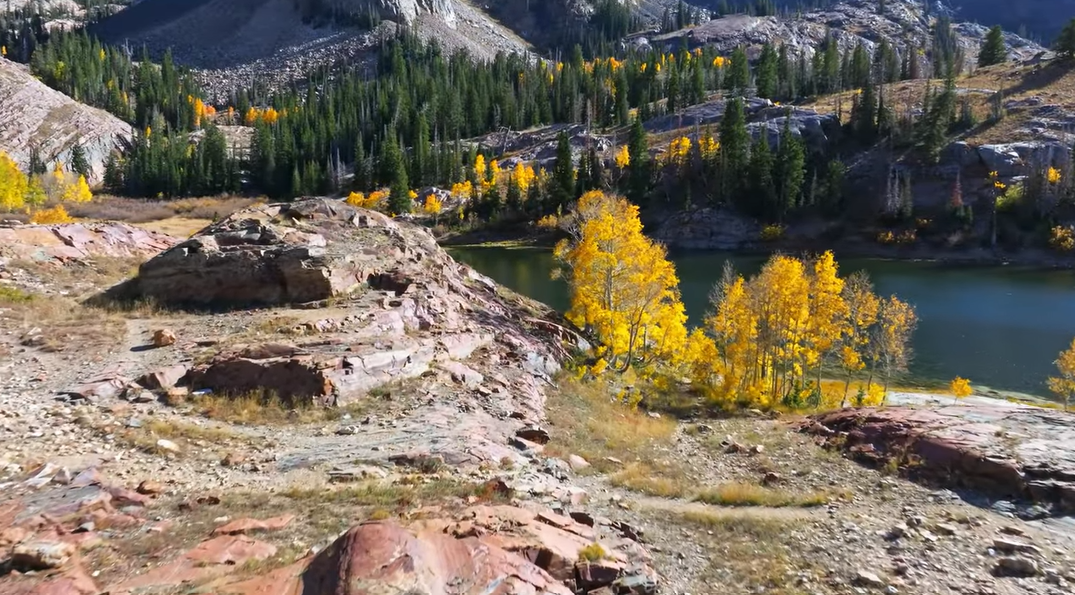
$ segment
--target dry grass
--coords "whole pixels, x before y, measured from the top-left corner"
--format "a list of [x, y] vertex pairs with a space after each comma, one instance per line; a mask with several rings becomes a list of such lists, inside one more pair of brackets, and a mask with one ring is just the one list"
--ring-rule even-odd
[[108, 257], [98, 256], [86, 260], [73, 262], [63, 265], [50, 261], [42, 262], [27, 260], [12, 261], [10, 267], [24, 270], [37, 279], [61, 289], [77, 293], [92, 292], [137, 275], [139, 265], [146, 260], [140, 257]]
[[65, 352], [72, 349], [95, 350], [101, 348], [112, 349], [123, 342], [126, 332], [126, 325], [119, 316], [86, 307], [66, 296], [36, 294], [8, 286], [0, 286], [0, 320], [0, 329], [18, 337], [23, 346], [36, 348], [49, 352]]
[[630, 408], [615, 400], [608, 387], [598, 382], [583, 382], [564, 377], [548, 397], [547, 412], [554, 440], [545, 448], [550, 455], [564, 457], [574, 453], [586, 459], [599, 471], [605, 472], [618, 469], [621, 465], [607, 460], [609, 456], [627, 462], [643, 461], [661, 468], [659, 459], [666, 454], [676, 427], [675, 420], [664, 418], [653, 418], [638, 410]]
[[113, 435], [116, 440], [139, 450], [153, 454], [164, 455], [170, 452], [158, 446], [158, 440], [165, 439], [174, 442], [179, 448], [179, 455], [187, 454], [194, 448], [208, 446], [229, 446], [238, 443], [250, 444], [252, 438], [239, 434], [229, 428], [212, 425], [201, 425], [177, 419], [165, 418], [155, 418], [143, 420], [141, 427], [125, 427], [119, 428], [113, 423], [83, 418], [82, 423], [88, 427], [103, 435]]
[[689, 509], [676, 512], [679, 520], [727, 535], [744, 536], [756, 539], [772, 539], [790, 531], [791, 520], [785, 517], [765, 514], [745, 514], [739, 511], [717, 510], [701, 510]]
[[170, 201], [134, 199], [105, 196], [96, 197], [92, 202], [73, 204], [69, 212], [72, 217], [84, 219], [118, 221], [134, 224], [138, 224], [165, 220], [178, 217], [189, 220], [214, 221], [227, 216], [236, 211], [250, 206], [261, 201], [251, 198], [223, 195], [222, 196], [184, 199]]
[[686, 475], [680, 467], [671, 465], [658, 469], [648, 463], [640, 462], [631, 462], [620, 471], [613, 473], [609, 479], [613, 485], [648, 495], [669, 498], [679, 498], [684, 496], [692, 489], [693, 483]]
[[813, 507], [827, 504], [831, 498], [830, 494], [823, 492], [796, 493], [791, 491], [777, 490], [743, 482], [735, 482], [702, 489], [694, 496], [694, 500], [712, 505], [737, 507], [746, 506], [785, 507]]
[[194, 397], [192, 404], [200, 414], [210, 419], [241, 425], [271, 425], [316, 423], [338, 420], [349, 414], [353, 417], [364, 415], [371, 403], [356, 403], [339, 407], [325, 407], [312, 404], [289, 404], [272, 395], [238, 395], [234, 396], [212, 394]]
[[132, 224], [143, 229], [179, 238], [188, 238], [214, 222], [210, 219], [198, 219], [182, 217], [172, 217], [172, 218]]
[[720, 584], [727, 593], [767, 593], [783, 595], [798, 595], [805, 592], [788, 577], [802, 574], [816, 575], [817, 571], [804, 557], [800, 550], [802, 546], [795, 534], [796, 526], [808, 521], [808, 517], [797, 514], [782, 514], [778, 511], [749, 509], [715, 510], [666, 510], [662, 518], [680, 524], [689, 529], [702, 529], [694, 534], [707, 546], [709, 562], [698, 578], [704, 584]]

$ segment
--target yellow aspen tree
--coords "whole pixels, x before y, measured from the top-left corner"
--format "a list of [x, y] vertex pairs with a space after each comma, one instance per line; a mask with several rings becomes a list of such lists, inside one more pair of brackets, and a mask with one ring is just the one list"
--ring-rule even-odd
[[746, 282], [743, 277], [734, 273], [729, 267], [725, 271], [724, 278], [714, 292], [713, 298], [715, 314], [708, 318], [707, 327], [715, 342], [715, 348], [719, 358], [713, 361], [715, 368], [714, 372], [721, 381], [718, 397], [727, 399], [735, 394], [745, 394], [749, 392], [748, 383], [755, 368], [757, 339], [757, 321], [746, 288]]
[[423, 210], [425, 213], [434, 217], [434, 222], [436, 225], [436, 222], [442, 209], [442, 203], [435, 194], [431, 193], [427, 197], [423, 206]]
[[763, 268], [760, 274], [749, 282], [748, 287], [758, 319], [758, 343], [754, 369], [752, 373], [753, 382], [769, 397], [763, 405], [771, 407], [775, 402], [787, 396], [803, 378], [804, 372], [802, 362], [805, 351], [804, 339], [809, 315], [809, 285], [801, 260], [776, 254]]
[[844, 280], [839, 277], [837, 264], [831, 251], [826, 251], [813, 264], [813, 273], [810, 279], [810, 302], [807, 335], [808, 348], [806, 352], [805, 365], [816, 369], [816, 389], [820, 391], [822, 369], [826, 360], [847, 332], [847, 315], [848, 307], [843, 298]]
[[1049, 389], [1063, 400], [1064, 409], [1068, 410], [1072, 396], [1075, 396], [1075, 338], [1068, 349], [1060, 353], [1058, 357], [1054, 362], [1058, 369], [1059, 375], [1048, 379], [1048, 383]]
[[846, 308], [846, 332], [840, 346], [840, 363], [846, 373], [844, 391], [840, 407], [846, 406], [848, 393], [852, 376], [865, 368], [867, 356], [871, 341], [871, 330], [876, 323], [881, 301], [874, 293], [869, 277], [863, 272], [857, 272], [849, 277], [844, 284], [843, 297]]
[[24, 206], [29, 187], [27, 176], [23, 174], [16, 163], [4, 152], [0, 150], [0, 210], [9, 211], [19, 209]]
[[917, 325], [917, 317], [914, 307], [893, 295], [882, 301], [874, 334], [874, 366], [879, 365], [884, 375], [882, 404], [887, 397], [888, 385], [895, 374], [906, 370], [911, 357], [910, 337]]
[[630, 154], [627, 145], [622, 145], [615, 155], [614, 160], [616, 167], [621, 170], [626, 169], [630, 164]]
[[591, 191], [580, 197], [575, 214], [575, 232], [572, 239], [560, 241], [554, 253], [563, 265], [561, 272], [566, 276], [571, 292], [571, 304], [567, 317], [581, 327], [592, 330], [602, 345], [604, 358], [614, 369], [623, 372], [633, 367], [641, 369], [658, 362], [674, 364], [682, 360], [687, 337], [685, 312], [680, 297], [674, 265], [668, 259], [664, 248], [643, 235], [637, 207], [621, 197], [608, 196], [599, 191]]
[[958, 376], [951, 381], [949, 387], [950, 391], [957, 401], [973, 394], [973, 389], [971, 388], [969, 380]]
[[62, 200], [66, 202], [88, 202], [92, 200], [92, 193], [84, 175], [80, 175], [76, 181], [71, 183], [66, 183], [63, 190]]
[[34, 224], [44, 225], [70, 223], [73, 220], [61, 204], [49, 209], [42, 209], [34, 212], [29, 221]]

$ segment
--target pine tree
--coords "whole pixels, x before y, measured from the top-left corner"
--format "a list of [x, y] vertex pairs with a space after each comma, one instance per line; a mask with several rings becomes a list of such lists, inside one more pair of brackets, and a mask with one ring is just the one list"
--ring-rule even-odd
[[640, 205], [644, 204], [648, 196], [650, 183], [650, 159], [646, 133], [642, 125], [641, 119], [637, 118], [632, 122], [628, 144], [629, 172], [626, 196], [635, 204]]
[[411, 213], [413, 205], [410, 195], [410, 187], [403, 155], [399, 147], [395, 134], [389, 134], [383, 143], [381, 160], [382, 174], [389, 183], [389, 211], [394, 214]]
[[877, 135], [877, 100], [873, 85], [871, 84], [865, 87], [862, 94], [857, 97], [857, 101], [852, 111], [851, 122], [856, 136], [864, 143], [871, 143]]
[[72, 171], [84, 177], [90, 177], [90, 167], [85, 155], [85, 151], [81, 144], [75, 144], [71, 150], [71, 167]]
[[1064, 27], [1058, 37], [1055, 45], [1055, 49], [1062, 58], [1069, 59], [1075, 59], [1075, 18], [1073, 18]]
[[757, 67], [757, 96], [771, 99], [776, 97], [779, 80], [778, 75], [779, 58], [771, 44], [765, 44], [762, 50]]
[[356, 191], [363, 192], [368, 192], [372, 187], [372, 180], [373, 174], [371, 164], [366, 154], [365, 143], [361, 132], [356, 139], [354, 151], [354, 170], [353, 187]]
[[733, 98], [727, 102], [720, 129], [720, 140], [722, 195], [725, 200], [738, 201], [742, 190], [742, 174], [746, 171], [749, 160], [749, 150], [750, 136], [746, 126], [746, 117], [743, 102], [740, 98]]
[[736, 93], [741, 94], [745, 94], [750, 84], [750, 72], [748, 59], [745, 50], [741, 47], [737, 47], [733, 52], [731, 56], [731, 61], [730, 72], [727, 78], [727, 87]]
[[778, 190], [778, 220], [782, 220], [788, 211], [795, 208], [799, 204], [805, 179], [805, 148], [800, 137], [792, 132], [790, 125], [791, 117], [786, 117], [780, 140], [780, 145], [777, 156], [774, 175]]
[[749, 179], [750, 199], [752, 204], [748, 205], [749, 212], [759, 215], [763, 215], [770, 220], [777, 220], [782, 210], [777, 203], [777, 194], [773, 177], [773, 158], [767, 134], [764, 134], [754, 142], [750, 155], [749, 170]]
[[556, 156], [553, 167], [552, 178], [552, 186], [549, 191], [551, 202], [551, 210], [565, 209], [575, 196], [575, 177], [573, 163], [572, 151], [569, 138], [565, 132], [561, 131], [557, 138]]
[[989, 30], [979, 53], [978, 62], [978, 67], [984, 67], [1002, 63], [1006, 61], [1007, 57], [1007, 52], [1002, 30], [1000, 26], [996, 25]]

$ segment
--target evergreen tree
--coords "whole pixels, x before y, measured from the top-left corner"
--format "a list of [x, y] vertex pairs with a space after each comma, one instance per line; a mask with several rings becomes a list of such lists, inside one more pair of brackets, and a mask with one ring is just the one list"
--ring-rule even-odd
[[558, 134], [556, 153], [552, 175], [552, 186], [549, 192], [550, 198], [552, 202], [550, 210], [566, 209], [568, 205], [575, 197], [575, 178], [572, 153], [570, 142], [566, 132], [562, 131]]
[[978, 62], [978, 67], [984, 67], [1002, 63], [1007, 60], [1007, 51], [1001, 27], [997, 25], [989, 30], [979, 53]]
[[634, 203], [640, 205], [644, 204], [648, 196], [650, 183], [650, 159], [646, 133], [642, 125], [641, 119], [637, 118], [632, 122], [628, 143], [629, 172], [626, 196]]
[[790, 117], [786, 117], [780, 140], [780, 144], [775, 165], [774, 176], [778, 191], [778, 220], [783, 220], [786, 213], [801, 204], [801, 195], [806, 173], [805, 168], [805, 149], [802, 139], [793, 133], [790, 127]]
[[871, 83], [865, 87], [862, 94], [857, 97], [851, 116], [851, 125], [856, 136], [864, 143], [870, 143], [875, 139], [877, 132], [877, 101], [874, 87]]
[[84, 177], [89, 178], [90, 176], [90, 167], [85, 155], [84, 147], [80, 144], [77, 144], [71, 148], [71, 167], [72, 171]]
[[749, 191], [751, 203], [746, 207], [751, 214], [763, 216], [770, 220], [778, 219], [783, 209], [777, 203], [777, 194], [773, 177], [773, 158], [767, 135], [763, 134], [753, 145], [750, 156], [749, 165]]
[[764, 44], [757, 68], [757, 96], [771, 99], [776, 97], [779, 80], [778, 76], [779, 58], [771, 44]]
[[389, 181], [389, 211], [395, 214], [410, 213], [414, 202], [410, 197], [410, 185], [403, 155], [396, 138], [395, 134], [389, 134], [383, 143], [381, 161], [382, 176]]
[[735, 49], [730, 57], [731, 61], [730, 72], [727, 78], [727, 87], [736, 93], [741, 94], [745, 94], [750, 84], [750, 72], [748, 59], [745, 50], [740, 46]]
[[739, 201], [743, 190], [742, 178], [749, 162], [749, 152], [750, 136], [746, 126], [746, 117], [743, 102], [740, 98], [732, 98], [727, 103], [720, 127], [719, 140], [720, 144], [722, 193], [724, 200]]
[[1075, 17], [1065, 25], [1058, 37], [1055, 46], [1056, 51], [1061, 57], [1069, 60], [1075, 58]]

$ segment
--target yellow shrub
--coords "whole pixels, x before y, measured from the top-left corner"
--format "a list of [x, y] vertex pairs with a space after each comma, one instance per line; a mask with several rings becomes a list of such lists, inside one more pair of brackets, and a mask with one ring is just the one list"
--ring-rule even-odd
[[958, 376], [952, 380], [949, 387], [951, 392], [957, 399], [969, 396], [973, 393], [973, 389], [971, 388], [969, 380]]
[[553, 230], [557, 228], [559, 224], [559, 219], [554, 215], [546, 215], [537, 221], [536, 224], [538, 228], [548, 230]]
[[896, 242], [899, 244], [909, 244], [913, 243], [916, 239], [916, 231], [912, 229], [910, 230], [906, 230], [900, 233], [896, 238]]
[[887, 231], [880, 232], [877, 237], [877, 242], [881, 244], [890, 244], [895, 243], [895, 236], [892, 231]]
[[1059, 251], [1068, 252], [1075, 250], [1075, 229], [1069, 226], [1055, 226], [1051, 228], [1049, 243], [1051, 247]]
[[766, 225], [760, 233], [760, 239], [763, 241], [775, 241], [781, 239], [784, 235], [785, 227], [781, 225], [774, 224], [770, 225]]
[[44, 209], [34, 212], [32, 216], [30, 222], [34, 224], [60, 224], [73, 222], [73, 220], [62, 205], [58, 205], [50, 209]]

